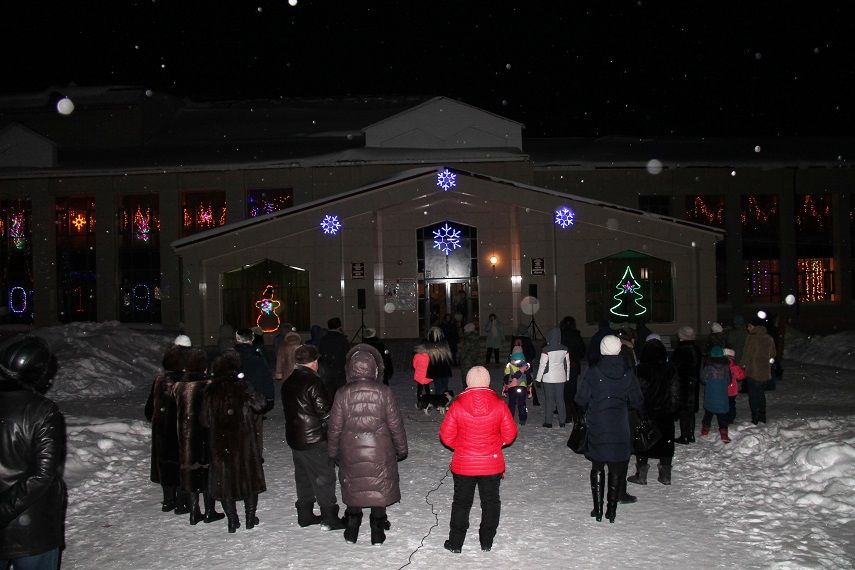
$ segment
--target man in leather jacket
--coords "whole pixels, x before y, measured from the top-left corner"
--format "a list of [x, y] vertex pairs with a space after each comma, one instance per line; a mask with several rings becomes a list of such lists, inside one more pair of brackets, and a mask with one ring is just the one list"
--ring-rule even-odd
[[65, 454], [65, 426], [63, 417], [55, 403], [42, 395], [49, 387], [56, 368], [56, 361], [46, 342], [38, 337], [15, 338], [0, 347], [0, 419], [0, 490], [0, 568], [6, 568], [10, 562], [17, 568], [58, 569], [60, 551], [64, 543], [64, 524], [66, 489], [62, 477]]
[[[319, 352], [315, 346], [301, 345], [295, 351], [295, 369], [282, 384], [281, 396], [286, 422], [286, 440], [292, 451], [297, 498], [298, 523], [301, 527], [320, 523], [327, 530], [343, 529], [344, 525], [338, 515], [339, 509], [335, 493], [335, 468], [328, 460], [327, 426], [332, 406], [332, 400], [317, 372]], [[321, 516], [314, 515], [313, 509], [316, 500], [320, 507]]]

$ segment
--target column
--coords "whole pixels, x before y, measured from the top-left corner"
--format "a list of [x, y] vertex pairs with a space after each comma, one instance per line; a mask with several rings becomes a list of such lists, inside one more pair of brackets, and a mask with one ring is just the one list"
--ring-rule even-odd
[[[33, 319], [34, 326], [40, 327], [58, 324], [57, 306], [56, 227], [56, 198], [44, 188], [34, 189], [29, 193], [31, 197], [31, 217], [32, 260], [34, 293], [33, 297], [34, 309]], [[48, 186], [48, 179], [40, 182]]]
[[99, 188], [94, 192], [96, 213], [96, 234], [95, 238], [96, 256], [96, 315], [98, 321], [118, 320], [119, 294], [120, 286], [118, 276], [118, 261], [117, 200], [112, 185], [112, 177], [109, 187]]

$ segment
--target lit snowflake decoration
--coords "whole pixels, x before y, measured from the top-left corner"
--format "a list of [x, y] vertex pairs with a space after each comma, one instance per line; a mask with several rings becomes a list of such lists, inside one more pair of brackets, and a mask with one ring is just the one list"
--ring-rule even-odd
[[461, 248], [460, 240], [461, 230], [457, 230], [447, 223], [443, 227], [433, 231], [434, 240], [434, 244], [433, 248], [438, 250], [448, 255], [456, 249]]
[[456, 186], [456, 179], [457, 175], [452, 172], [447, 168], [442, 170], [437, 173], [437, 180], [436, 185], [444, 191], [448, 191]]
[[72, 219], [71, 223], [75, 226], [78, 231], [81, 231], [86, 224], [86, 219], [83, 215], [79, 214], [74, 218]]
[[320, 225], [324, 233], [328, 235], [336, 235], [342, 227], [341, 221], [340, 223], [338, 216], [334, 215], [325, 215]]
[[567, 228], [574, 225], [575, 215], [573, 211], [566, 207], [562, 207], [555, 211], [555, 224], [559, 226], [563, 229]]

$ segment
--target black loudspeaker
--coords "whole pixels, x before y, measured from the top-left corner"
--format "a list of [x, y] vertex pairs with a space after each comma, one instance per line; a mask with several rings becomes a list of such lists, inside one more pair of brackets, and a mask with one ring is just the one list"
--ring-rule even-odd
[[532, 297], [537, 298], [538, 297], [537, 288], [537, 284], [531, 283], [533, 284], [529, 284], [529, 290], [528, 295]]
[[357, 291], [357, 301], [359, 310], [364, 310], [366, 307], [366, 290], [360, 287]]

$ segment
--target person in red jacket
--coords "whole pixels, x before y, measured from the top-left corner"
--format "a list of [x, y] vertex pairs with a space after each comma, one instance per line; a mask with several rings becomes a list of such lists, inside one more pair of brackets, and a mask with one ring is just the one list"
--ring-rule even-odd
[[504, 475], [505, 465], [502, 448], [512, 443], [517, 435], [518, 429], [505, 403], [490, 387], [490, 375], [486, 368], [477, 366], [470, 369], [466, 377], [467, 388], [454, 400], [440, 427], [440, 438], [443, 444], [454, 450], [450, 467], [454, 481], [454, 494], [451, 513], [449, 538], [443, 546], [452, 553], [460, 553], [469, 525], [469, 516], [476, 486], [479, 492], [482, 514], [479, 534], [481, 550], [490, 551], [499, 521], [501, 503], [499, 493], [500, 482]]

